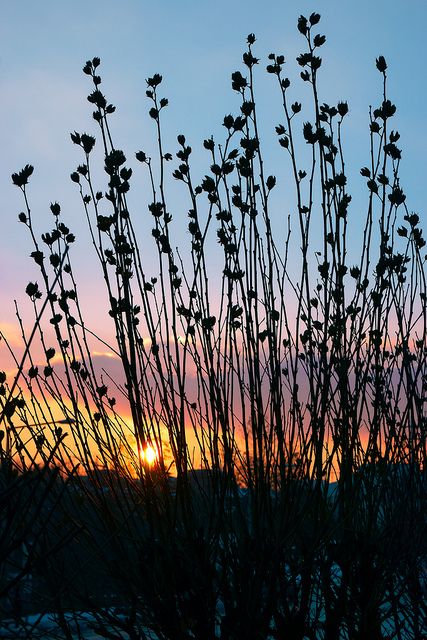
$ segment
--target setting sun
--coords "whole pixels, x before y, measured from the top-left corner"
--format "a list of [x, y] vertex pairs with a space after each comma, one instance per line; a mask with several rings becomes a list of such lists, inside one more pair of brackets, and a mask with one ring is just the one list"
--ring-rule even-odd
[[148, 445], [142, 449], [140, 454], [142, 461], [146, 463], [150, 466], [154, 464], [158, 457], [158, 453], [154, 447], [150, 445]]

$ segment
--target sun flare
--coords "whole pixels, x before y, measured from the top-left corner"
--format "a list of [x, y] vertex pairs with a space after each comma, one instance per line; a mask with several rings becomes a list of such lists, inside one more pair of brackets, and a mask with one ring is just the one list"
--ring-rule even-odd
[[141, 449], [140, 455], [142, 461], [150, 466], [154, 464], [156, 461], [158, 457], [158, 453], [156, 449], [152, 446], [148, 445]]

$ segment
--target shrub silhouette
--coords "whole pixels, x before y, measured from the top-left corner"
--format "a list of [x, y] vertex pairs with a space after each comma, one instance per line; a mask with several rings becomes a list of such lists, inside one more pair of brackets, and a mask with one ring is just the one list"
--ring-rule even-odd
[[[169, 103], [161, 94], [162, 76], [155, 74], [147, 80], [147, 95], [158, 144], [156, 160], [139, 150], [135, 157], [148, 176], [152, 191], [147, 213], [158, 264], [145, 264], [127, 196], [134, 178], [124, 152], [114, 146], [110, 122], [115, 108], [100, 90], [99, 57], [86, 62], [83, 71], [94, 84], [88, 99], [101, 135], [72, 132], [71, 141], [81, 149], [82, 162], [70, 176], [78, 189], [106, 289], [115, 335], [114, 345], [108, 345], [122, 367], [121, 380], [99, 370], [92, 354], [96, 336], [85, 324], [72, 265], [73, 232], [62, 219], [60, 204], [52, 203], [53, 228], [37, 239], [28, 199], [29, 165], [11, 177], [23, 193], [26, 209], [19, 217], [34, 241], [32, 257], [40, 269], [41, 284], [30, 282], [25, 290], [33, 303], [36, 321], [15, 381], [9, 389], [3, 379], [2, 418], [9, 437], [2, 456], [24, 472], [38, 464], [59, 469], [63, 479], [49, 490], [59, 495], [53, 518], [44, 523], [44, 535], [32, 542], [33, 574], [43, 584], [40, 608], [55, 611], [64, 633], [71, 635], [67, 610], [91, 611], [96, 626], [111, 637], [182, 639], [195, 638], [424, 638], [426, 633], [425, 567], [426, 423], [426, 308], [425, 243], [418, 215], [409, 211], [399, 176], [399, 133], [391, 127], [396, 108], [387, 95], [387, 63], [382, 55], [375, 61], [384, 88], [377, 108], [371, 110], [369, 162], [360, 172], [366, 183], [367, 204], [358, 260], [350, 236], [352, 208], [343, 149], [347, 102], [330, 105], [321, 101], [318, 80], [325, 36], [317, 32], [319, 13], [297, 19], [305, 49], [297, 58], [302, 80], [311, 87], [312, 103], [304, 106], [296, 100], [282, 55], [270, 54], [267, 67], [283, 105], [283, 123], [276, 126], [277, 140], [288, 163], [295, 200], [291, 217], [277, 223], [279, 179], [267, 172], [256, 105], [254, 34], [248, 35], [242, 70], [232, 73], [232, 88], [241, 99], [239, 114], [224, 116], [225, 139], [221, 145], [212, 138], [203, 141], [210, 167], [199, 184], [193, 177], [190, 147], [184, 135], [178, 135], [177, 166], [163, 139], [162, 116]], [[166, 183], [171, 174], [188, 193], [188, 252], [174, 246], [173, 205], [167, 202]], [[107, 185], [97, 186], [92, 167], [102, 153]], [[27, 443], [15, 424], [40, 424]], [[158, 454], [152, 466], [139, 455], [150, 444]], [[60, 512], [74, 524], [61, 539]], [[35, 339], [42, 347], [46, 362], [33, 361]], [[53, 348], [45, 340], [49, 323], [57, 339]], [[71, 420], [66, 433], [58, 425], [58, 414]]]

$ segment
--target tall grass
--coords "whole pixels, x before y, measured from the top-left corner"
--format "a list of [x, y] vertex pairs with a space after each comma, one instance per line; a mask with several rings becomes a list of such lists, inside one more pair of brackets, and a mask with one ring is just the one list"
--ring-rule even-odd
[[[147, 79], [147, 95], [157, 139], [158, 158], [135, 154], [152, 190], [145, 223], [151, 232], [158, 264], [146, 263], [128, 196], [134, 177], [123, 152], [113, 142], [111, 119], [115, 108], [100, 91], [99, 58], [87, 62], [83, 70], [93, 84], [89, 99], [99, 131], [97, 148], [102, 150], [106, 184], [97, 185], [95, 137], [75, 132], [70, 137], [81, 150], [81, 163], [70, 177], [77, 187], [104, 283], [115, 335], [109, 347], [122, 367], [120, 380], [100, 371], [92, 355], [96, 337], [86, 325], [72, 265], [74, 235], [62, 219], [60, 204], [52, 203], [53, 229], [37, 238], [28, 197], [29, 165], [12, 177], [24, 197], [25, 211], [19, 216], [34, 241], [33, 258], [41, 270], [41, 285], [32, 282], [26, 287], [35, 312], [34, 337], [22, 329], [26, 350], [14, 382], [2, 386], [3, 462], [22, 471], [39, 466], [35, 494], [54, 505], [35, 539], [24, 529], [16, 536], [31, 546], [29, 569], [40, 583], [40, 608], [55, 609], [65, 634], [71, 634], [64, 610], [93, 610], [101, 627], [113, 637], [181, 639], [194, 638], [424, 638], [426, 631], [425, 569], [426, 425], [426, 301], [425, 244], [418, 215], [409, 211], [399, 176], [401, 153], [392, 121], [396, 108], [387, 95], [387, 65], [382, 55], [375, 61], [383, 87], [378, 108], [370, 110], [368, 164], [360, 172], [366, 183], [366, 206], [357, 255], [351, 216], [360, 215], [348, 194], [345, 143], [346, 101], [333, 106], [322, 102], [318, 81], [323, 62], [318, 54], [326, 38], [316, 32], [319, 14], [297, 20], [305, 47], [296, 60], [311, 91], [310, 121], [301, 122], [301, 106], [285, 73], [285, 56], [270, 54], [267, 68], [284, 111], [276, 136], [289, 170], [293, 209], [289, 218], [278, 219], [275, 176], [269, 175], [260, 137], [256, 95], [255, 36], [248, 36], [242, 71], [232, 73], [232, 87], [241, 99], [239, 115], [224, 117], [225, 140], [204, 140], [210, 167], [201, 183], [193, 178], [192, 151], [183, 134], [178, 136], [177, 167], [163, 139], [162, 118], [168, 103], [162, 95], [160, 74]], [[173, 208], [166, 195], [171, 173], [188, 195], [189, 246], [175, 247]], [[46, 362], [33, 361], [35, 340], [42, 346]], [[148, 445], [158, 453], [154, 465], [143, 458]], [[57, 337], [54, 349], [47, 340], [49, 324]], [[52, 482], [52, 467], [62, 477]], [[57, 421], [67, 419], [66, 433]]]

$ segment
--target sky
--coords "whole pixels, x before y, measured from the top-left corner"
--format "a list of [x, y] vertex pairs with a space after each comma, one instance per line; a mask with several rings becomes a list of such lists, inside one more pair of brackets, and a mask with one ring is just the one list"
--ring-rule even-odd
[[[112, 124], [116, 146], [123, 149], [136, 173], [139, 169], [133, 152], [154, 149], [154, 134], [148, 111], [145, 79], [157, 72], [163, 74], [163, 93], [171, 102], [163, 119], [167, 151], [177, 151], [176, 135], [183, 132], [194, 149], [196, 169], [202, 177], [209, 165], [201, 143], [204, 138], [223, 135], [221, 124], [224, 115], [238, 111], [238, 100], [230, 85], [230, 74], [240, 67], [247, 34], [256, 33], [255, 54], [262, 60], [257, 71], [257, 90], [271, 171], [286, 181], [273, 127], [280, 121], [280, 101], [273, 79], [264, 72], [269, 52], [284, 53], [291, 78], [295, 78], [295, 99], [304, 98], [304, 88], [295, 59], [304, 47], [303, 39], [296, 29], [297, 16], [317, 11], [323, 15], [319, 30], [328, 37], [322, 52], [321, 100], [331, 104], [348, 99], [350, 111], [346, 132], [346, 154], [352, 169], [351, 181], [356, 197], [353, 206], [356, 228], [358, 195], [363, 202], [363, 181], [357, 174], [368, 158], [368, 106], [380, 104], [380, 78], [375, 66], [375, 57], [384, 55], [389, 66], [389, 95], [399, 108], [393, 125], [399, 130], [404, 151], [401, 175], [409, 207], [425, 218], [424, 186], [427, 173], [425, 116], [427, 100], [425, 77], [425, 25], [427, 21], [426, 0], [389, 1], [297, 0], [244, 1], [166, 0], [99, 0], [66, 2], [55, 0], [1, 0], [0, 43], [0, 139], [2, 151], [0, 159], [1, 228], [0, 241], [0, 324], [12, 337], [16, 331], [13, 299], [17, 299], [25, 317], [29, 302], [24, 292], [28, 280], [37, 280], [37, 272], [29, 255], [32, 249], [24, 226], [16, 218], [22, 207], [21, 193], [11, 182], [10, 175], [28, 163], [35, 166], [29, 190], [32, 212], [40, 234], [52, 225], [49, 203], [57, 200], [62, 206], [64, 219], [78, 237], [72, 254], [80, 272], [80, 294], [90, 322], [102, 334], [99, 315], [104, 300], [100, 272], [93, 258], [78, 193], [68, 177], [82, 159], [69, 137], [70, 131], [97, 133], [86, 96], [92, 89], [81, 68], [86, 60], [96, 55], [101, 58], [102, 89], [117, 108]], [[146, 209], [146, 183], [140, 173], [133, 203], [135, 214], [140, 216], [142, 243], [150, 224]], [[168, 187], [177, 218], [185, 213], [186, 201], [171, 177]], [[177, 225], [178, 241], [188, 242], [185, 225]], [[284, 208], [277, 202], [278, 217]]]

